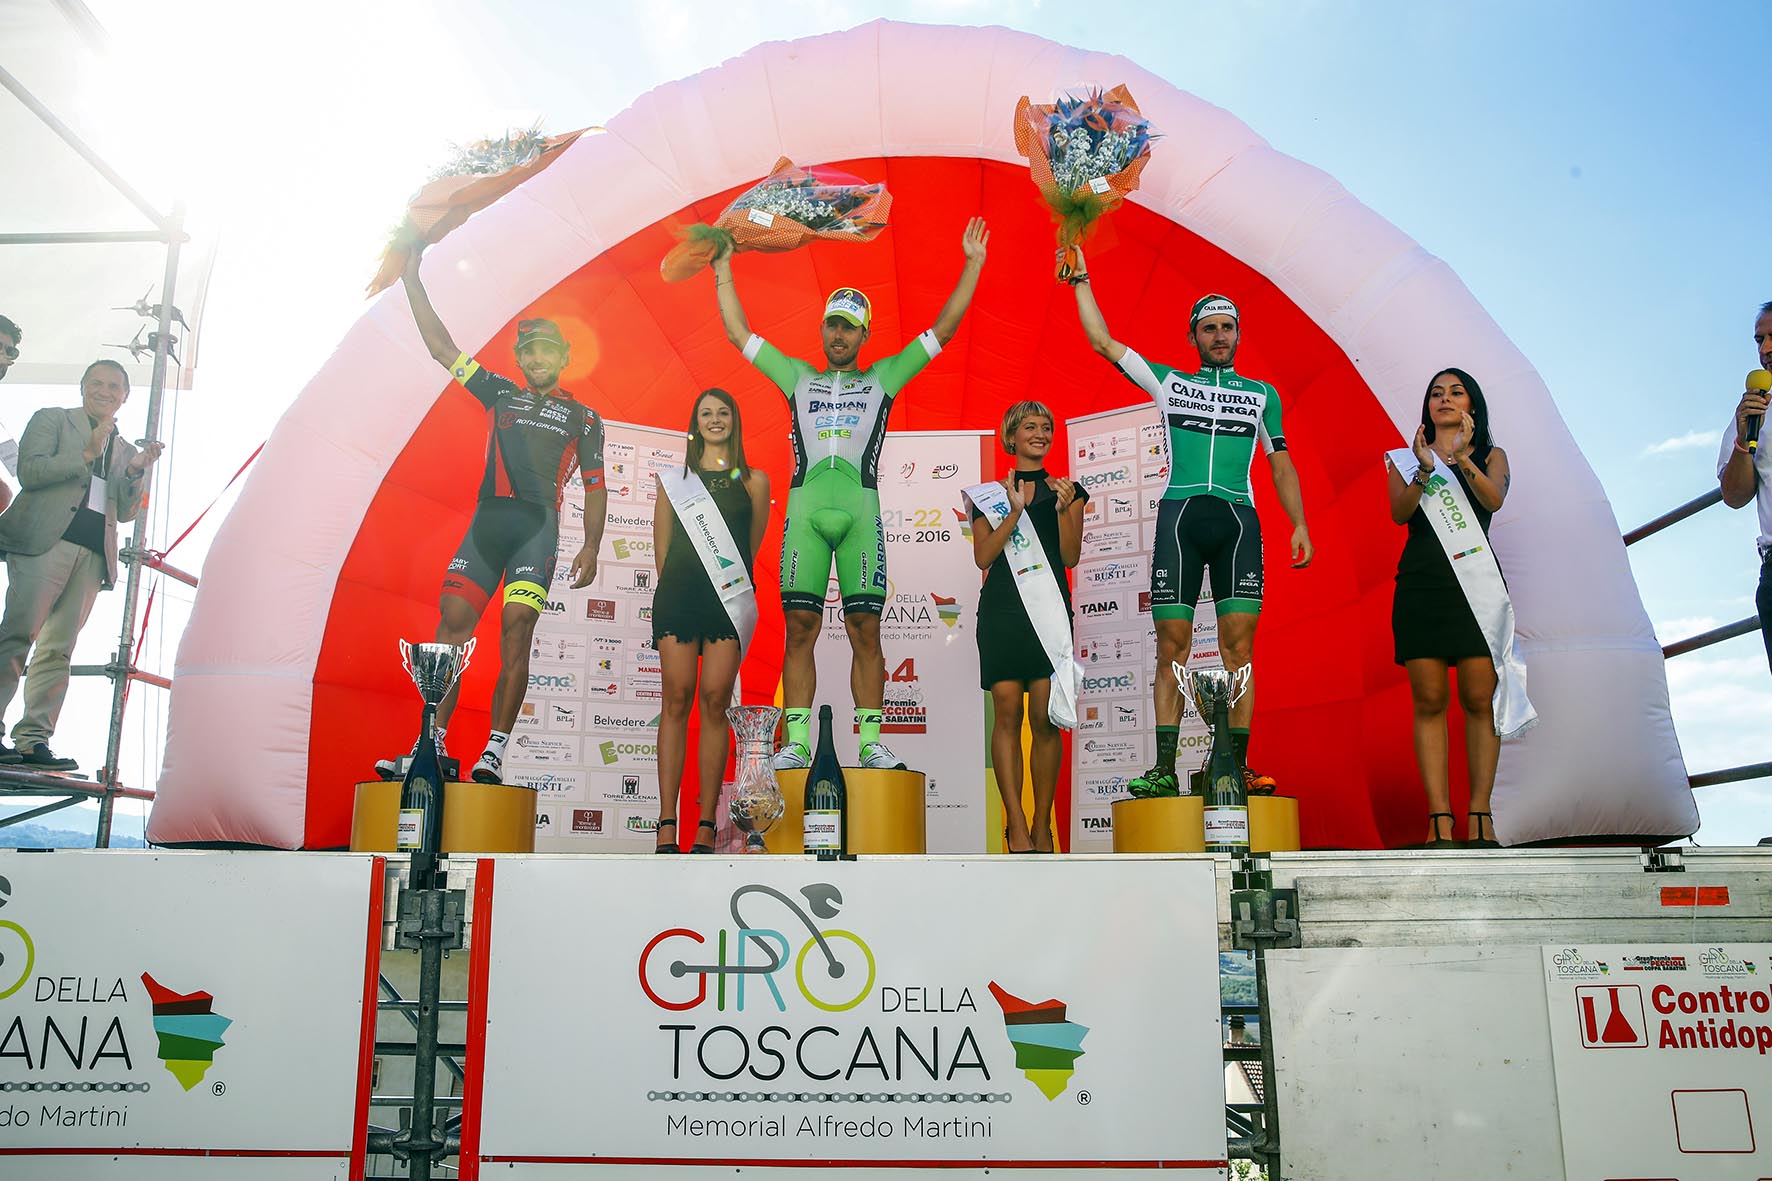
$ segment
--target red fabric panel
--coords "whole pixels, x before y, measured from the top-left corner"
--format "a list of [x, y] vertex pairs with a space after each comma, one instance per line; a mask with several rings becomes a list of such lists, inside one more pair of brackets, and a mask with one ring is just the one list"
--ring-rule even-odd
[[[1199, 293], [1218, 290], [1239, 303], [1245, 336], [1237, 368], [1278, 386], [1318, 556], [1306, 572], [1287, 568], [1288, 525], [1261, 462], [1254, 477], [1267, 557], [1267, 600], [1256, 648], [1255, 765], [1300, 799], [1307, 846], [1371, 848], [1420, 840], [1424, 808], [1413, 761], [1406, 681], [1390, 660], [1390, 580], [1404, 532], [1389, 523], [1380, 457], [1397, 434], [1347, 358], [1276, 286], [1236, 259], [1150, 210], [1127, 205], [1088, 250], [1088, 264], [1112, 332], [1154, 361], [1192, 367], [1185, 315]], [[991, 224], [990, 256], [971, 312], [955, 339], [897, 403], [894, 430], [995, 429], [1008, 403], [1029, 396], [1050, 404], [1060, 419], [1136, 404], [1142, 394], [1086, 347], [1069, 290], [1052, 282], [1053, 225], [1021, 167], [971, 159], [917, 157], [829, 162], [860, 177], [885, 179], [895, 196], [893, 228], [865, 248], [823, 242], [788, 255], [739, 257], [735, 276], [753, 327], [790, 354], [818, 358], [818, 311], [831, 288], [850, 284], [868, 291], [876, 313], [866, 356], [884, 356], [933, 323], [961, 268], [960, 238], [968, 217], [981, 212]], [[437, 585], [474, 505], [486, 443], [485, 413], [467, 393], [451, 385], [392, 467], [342, 570], [316, 675], [307, 837], [310, 848], [342, 845], [348, 837], [350, 789], [377, 756], [405, 751], [417, 725], [417, 698], [399, 665], [395, 637], [429, 638], [435, 629]], [[737, 190], [666, 215], [521, 309], [474, 355], [495, 368], [511, 368], [517, 318], [539, 314], [558, 321], [574, 348], [562, 384], [609, 419], [682, 430], [697, 391], [721, 385], [740, 402], [748, 458], [770, 474], [779, 507], [792, 468], [785, 400], [724, 341], [708, 275], [669, 285], [657, 273], [678, 224], [713, 218]], [[746, 702], [771, 702], [782, 659], [782, 618], [776, 595], [780, 520], [772, 520], [756, 565], [762, 618], [743, 672]], [[497, 657], [496, 612], [488, 612], [449, 742], [456, 753], [479, 750]], [[1454, 798], [1463, 802], [1462, 742], [1454, 736]]]

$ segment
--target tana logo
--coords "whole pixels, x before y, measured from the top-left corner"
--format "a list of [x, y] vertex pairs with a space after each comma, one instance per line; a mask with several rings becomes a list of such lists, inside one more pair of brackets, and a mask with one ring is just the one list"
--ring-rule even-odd
[[1080, 1046], [1089, 1031], [1088, 1027], [1068, 1020], [1066, 1003], [1056, 999], [1033, 1003], [1014, 996], [991, 980], [987, 986], [1002, 1010], [1006, 1035], [1015, 1053], [1015, 1065], [1051, 1102], [1066, 1090], [1078, 1059], [1085, 1053]]
[[930, 597], [935, 604], [938, 616], [945, 627], [952, 629], [957, 625], [961, 613], [961, 609], [956, 598], [947, 598], [931, 591]]
[[180, 994], [165, 987], [144, 972], [140, 977], [152, 1001], [153, 1025], [158, 1041], [157, 1056], [187, 1092], [198, 1084], [213, 1063], [215, 1051], [223, 1045], [222, 1034], [232, 1023], [230, 1019], [213, 1011], [213, 996], [205, 990]]
[[[704, 934], [682, 926], [658, 932], [640, 952], [638, 971], [641, 990], [658, 1008], [678, 1012], [696, 1009], [708, 1002], [708, 977], [717, 978], [716, 1008], [745, 1010], [747, 983], [765, 987], [776, 1011], [786, 1012], [787, 1002], [777, 976], [791, 967], [792, 986], [807, 1003], [826, 1012], [843, 1012], [858, 1006], [873, 990], [877, 966], [871, 947], [853, 932], [818, 925], [837, 916], [843, 897], [836, 885], [815, 883], [800, 889], [805, 906], [772, 887], [755, 884], [740, 886], [730, 895], [730, 911], [738, 928], [729, 944], [728, 931], [719, 930], [713, 949]], [[742, 915], [741, 902], [751, 895], [774, 899], [800, 924], [793, 937], [802, 941], [796, 954], [789, 938], [779, 930], [753, 924]], [[673, 983], [686, 978], [695, 980], [693, 995]]]

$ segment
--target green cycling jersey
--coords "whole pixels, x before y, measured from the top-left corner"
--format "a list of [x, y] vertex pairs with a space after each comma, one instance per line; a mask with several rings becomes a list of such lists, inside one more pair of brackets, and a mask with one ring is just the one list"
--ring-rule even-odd
[[1249, 473], [1258, 444], [1267, 453], [1286, 450], [1280, 396], [1271, 384], [1242, 376], [1229, 367], [1206, 367], [1194, 374], [1148, 361], [1128, 347], [1117, 368], [1153, 398], [1165, 421], [1169, 436], [1171, 468], [1164, 499], [1175, 500], [1205, 494], [1236, 504], [1251, 504]]

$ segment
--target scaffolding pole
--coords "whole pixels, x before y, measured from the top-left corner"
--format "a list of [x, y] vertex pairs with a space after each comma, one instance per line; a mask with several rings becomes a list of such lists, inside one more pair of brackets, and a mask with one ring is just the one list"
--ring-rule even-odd
[[[118, 646], [109, 671], [113, 684], [105, 759], [98, 776], [103, 790], [95, 835], [95, 848], [109, 848], [116, 797], [122, 787], [119, 768], [125, 708], [135, 668], [134, 630], [144, 567], [138, 556], [146, 547], [149, 513], [137, 511], [131, 543], [125, 552], [126, 582]], [[184, 211], [182, 204], [176, 207], [168, 224], [172, 233], [166, 248], [166, 263], [161, 293], [144, 442], [158, 442], [167, 366]], [[153, 486], [154, 467], [149, 466], [143, 495]]]

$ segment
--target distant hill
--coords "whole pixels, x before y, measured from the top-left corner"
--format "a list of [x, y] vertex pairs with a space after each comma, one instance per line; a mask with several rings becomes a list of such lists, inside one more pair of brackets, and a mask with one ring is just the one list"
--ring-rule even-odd
[[[71, 808], [51, 815], [56, 820], [86, 821], [88, 826], [85, 830], [51, 827], [34, 822], [6, 825], [0, 828], [0, 848], [69, 849], [93, 848], [95, 843], [96, 813], [78, 808]], [[145, 842], [139, 838], [118, 833], [114, 829], [111, 842], [113, 848], [145, 848]], [[0, 809], [0, 821], [30, 808], [15, 807]]]

